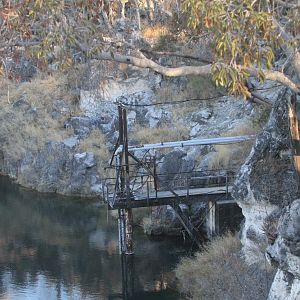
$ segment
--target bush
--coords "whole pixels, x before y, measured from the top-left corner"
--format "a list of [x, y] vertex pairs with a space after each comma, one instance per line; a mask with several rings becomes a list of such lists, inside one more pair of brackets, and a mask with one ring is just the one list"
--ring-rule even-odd
[[274, 270], [266, 267], [264, 268], [253, 265], [249, 266], [245, 263], [240, 254], [241, 245], [238, 237], [231, 234], [227, 234], [217, 238], [213, 241], [201, 252], [196, 253], [194, 257], [182, 259], [175, 271], [177, 277], [179, 281], [179, 290], [190, 299], [228, 299], [232, 300], [249, 299], [266, 299], [268, 294], [269, 288], [274, 275]]

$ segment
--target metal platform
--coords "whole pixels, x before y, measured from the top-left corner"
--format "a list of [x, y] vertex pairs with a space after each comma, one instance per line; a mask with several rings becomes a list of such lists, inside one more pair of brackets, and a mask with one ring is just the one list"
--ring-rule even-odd
[[229, 170], [195, 170], [184, 172], [179, 168], [174, 167], [175, 173], [170, 173], [159, 166], [156, 158], [155, 151], [159, 149], [198, 146], [203, 145], [226, 144], [242, 143], [255, 138], [255, 136], [218, 137], [197, 139], [184, 141], [164, 142], [153, 144], [130, 146], [127, 129], [127, 113], [124, 107], [118, 106], [119, 118], [119, 135], [110, 164], [110, 168], [114, 171], [114, 178], [107, 178], [103, 185], [103, 199], [111, 210], [118, 209], [119, 248], [121, 253], [133, 254], [133, 220], [132, 209], [135, 208], [168, 205], [171, 206], [185, 229], [200, 249], [201, 245], [198, 228], [193, 225], [189, 217], [185, 215], [180, 204], [186, 204], [200, 202], [207, 202], [207, 210], [209, 229], [208, 235], [212, 236], [217, 232], [215, 231], [217, 215], [216, 210], [216, 203], [221, 204], [229, 204], [234, 202], [231, 196], [232, 185], [234, 180], [235, 171], [231, 169]]
[[230, 194], [233, 186], [219, 186], [215, 187], [199, 188], [194, 188], [187, 190], [162, 191], [148, 193], [133, 194], [128, 202], [126, 198], [119, 197], [118, 201], [114, 201], [113, 195], [111, 195], [105, 200], [109, 205], [110, 210], [126, 208], [131, 208], [150, 207], [155, 206], [168, 205], [176, 203], [181, 204], [181, 203], [190, 204], [201, 201], [202, 202], [212, 201], [216, 201], [220, 203], [224, 201], [224, 204], [232, 203], [236, 202], [232, 198]]

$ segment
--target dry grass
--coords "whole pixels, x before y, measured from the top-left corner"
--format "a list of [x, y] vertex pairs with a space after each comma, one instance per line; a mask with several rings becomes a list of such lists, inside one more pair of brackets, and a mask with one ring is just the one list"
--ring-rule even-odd
[[[65, 82], [63, 75], [56, 75], [45, 78], [37, 78], [31, 81], [20, 84], [16, 84], [4, 79], [0, 80], [0, 106], [1, 104], [0, 116], [2, 121], [0, 127], [2, 146], [3, 150], [8, 157], [19, 159], [28, 151], [38, 151], [48, 140], [60, 141], [68, 136], [68, 132], [63, 128], [62, 124], [63, 120], [59, 121], [52, 119], [50, 113], [52, 110], [53, 100], [62, 99], [66, 101], [71, 101], [67, 92], [64, 86]], [[18, 107], [13, 107], [14, 102], [18, 101], [21, 97], [25, 98], [28, 104]]]
[[[240, 166], [243, 163], [250, 152], [254, 141], [250, 141], [242, 142], [243, 143], [224, 145], [215, 145], [214, 147], [217, 152], [209, 162], [208, 169], [217, 169], [226, 168], [230, 165]], [[260, 126], [252, 121], [248, 120], [248, 121], [238, 127], [236, 127], [222, 134], [225, 137], [232, 136], [253, 135], [257, 134], [260, 129]]]
[[183, 91], [179, 91], [175, 89], [171, 91], [162, 91], [158, 93], [158, 97], [162, 102], [171, 101], [180, 101], [190, 99], [199, 99], [197, 100], [188, 102], [177, 105], [172, 107], [172, 112], [175, 119], [184, 117], [189, 114], [211, 106], [210, 100], [205, 101], [200, 99], [205, 99], [217, 96], [220, 90], [216, 89], [213, 84], [211, 78], [208, 76], [188, 76], [188, 81], [186, 86]]
[[135, 132], [135, 137], [139, 142], [143, 144], [148, 143], [154, 143], [172, 141], [180, 140], [184, 140], [188, 138], [189, 134], [189, 129], [184, 126], [180, 124], [175, 124], [171, 126], [166, 125], [162, 125], [156, 128], [147, 128], [136, 125]]
[[166, 26], [157, 24], [158, 25], [152, 26], [150, 26], [143, 29], [142, 34], [145, 39], [158, 39], [162, 36], [169, 34], [169, 30]]
[[99, 174], [104, 174], [105, 176], [109, 176], [110, 171], [113, 171], [110, 169], [104, 170], [104, 168], [108, 166], [111, 155], [107, 147], [107, 141], [105, 135], [98, 129], [94, 129], [86, 139], [80, 140], [80, 142], [78, 146], [78, 149], [83, 152], [92, 152], [94, 153], [97, 160], [97, 165]]
[[49, 113], [53, 106], [53, 100], [61, 99], [66, 101], [68, 103], [72, 102], [73, 100], [68, 91], [66, 87], [67, 83], [67, 79], [62, 73], [56, 73], [52, 76], [42, 77], [43, 76], [38, 76], [29, 82], [25, 82], [18, 84], [12, 82], [8, 80], [3, 79], [0, 84], [1, 84], [0, 97], [2, 106], [5, 103], [10, 104], [18, 100], [21, 96], [26, 95], [26, 98], [30, 105], [37, 108], [41, 108], [46, 109]]
[[176, 101], [177, 101], [179, 97], [180, 99], [180, 95], [174, 91], [175, 90], [169, 87], [171, 86], [165, 86], [167, 87], [163, 87], [157, 90], [155, 97], [155, 102], [158, 103], [158, 102], [162, 103], [171, 102], [175, 100]]
[[204, 251], [196, 253], [195, 257], [182, 259], [175, 271], [176, 275], [179, 280], [179, 289], [190, 299], [230, 299], [234, 300], [247, 299], [266, 299], [268, 293], [269, 285], [272, 279], [273, 271], [261, 269], [256, 269], [257, 266], [248, 266], [243, 260], [240, 255], [241, 244], [238, 238], [231, 234], [226, 234], [225, 236], [216, 238]]
[[188, 79], [187, 89], [190, 97], [193, 98], [199, 97], [200, 98], [208, 98], [213, 96], [217, 94], [218, 91], [214, 84], [210, 75], [197, 75], [199, 76], [194, 75], [190, 75], [189, 74]]

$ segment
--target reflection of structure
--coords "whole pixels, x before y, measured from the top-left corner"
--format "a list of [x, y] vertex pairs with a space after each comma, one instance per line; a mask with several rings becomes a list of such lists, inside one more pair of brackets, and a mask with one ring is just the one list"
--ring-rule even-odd
[[[176, 173], [171, 174], [167, 173], [161, 174], [157, 173], [157, 165], [155, 157], [148, 154], [150, 150], [174, 147], [183, 147], [203, 145], [224, 144], [229, 144], [243, 142], [255, 138], [252, 136], [244, 136], [215, 138], [142, 145], [138, 147], [129, 147], [128, 143], [126, 110], [119, 105], [119, 137], [111, 163], [115, 160], [115, 166], [116, 177], [107, 179], [103, 191], [104, 198], [108, 205], [109, 209], [118, 209], [119, 215], [118, 221], [119, 227], [119, 245], [120, 253], [125, 254], [133, 254], [132, 209], [139, 207], [170, 205], [173, 209], [185, 229], [190, 236], [199, 247], [201, 246], [199, 233], [197, 229], [183, 211], [180, 204], [187, 203], [194, 203], [197, 201], [207, 202], [207, 207], [206, 222], [208, 230], [208, 236], [212, 236], [219, 233], [219, 221], [217, 205], [222, 206], [234, 203], [231, 197], [231, 186], [234, 176], [233, 170], [196, 171]], [[146, 151], [143, 157], [139, 158], [135, 155], [135, 151], [142, 151]]]
[[108, 299], [111, 300], [118, 300], [116, 299], [125, 300], [129, 300], [133, 298], [134, 294], [134, 256], [132, 255], [126, 255], [122, 254], [121, 257], [122, 277], [122, 294], [114, 294], [110, 295]]

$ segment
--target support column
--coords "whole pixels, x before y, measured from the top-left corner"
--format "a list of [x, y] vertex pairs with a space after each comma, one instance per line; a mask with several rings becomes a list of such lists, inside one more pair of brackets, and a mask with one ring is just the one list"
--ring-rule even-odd
[[207, 225], [207, 234], [210, 239], [217, 234], [218, 228], [218, 218], [217, 214], [216, 203], [213, 201], [209, 201], [208, 204], [208, 211], [206, 223]]
[[125, 209], [125, 254], [130, 255], [134, 253], [133, 250], [133, 218], [132, 209]]
[[134, 255], [126, 255], [122, 254], [121, 256], [122, 274], [122, 285], [123, 293], [124, 300], [129, 300], [133, 298], [134, 294]]
[[119, 254], [123, 254], [130, 255], [134, 254], [133, 249], [133, 218], [132, 209], [119, 209], [118, 211], [119, 215], [118, 220], [119, 242]]
[[169, 205], [172, 207], [181, 223], [190, 236], [193, 241], [194, 239], [194, 241], [201, 250], [201, 246], [202, 247], [199, 237], [200, 238], [199, 232], [198, 232], [197, 228], [195, 228], [189, 219], [184, 213], [181, 209], [179, 204], [175, 203]]
[[[119, 170], [119, 176], [118, 180], [119, 184], [119, 201], [125, 201], [129, 205], [131, 200], [130, 183], [129, 160], [128, 144], [127, 123], [127, 114], [125, 109], [120, 106], [118, 107], [119, 117], [119, 145], [123, 147], [122, 152], [118, 154], [117, 163]], [[124, 254], [129, 255], [133, 254], [133, 217], [131, 208], [126, 208], [124, 209], [119, 209], [119, 250], [120, 254]]]
[[125, 223], [125, 210], [123, 209], [119, 209], [118, 212], [118, 224], [119, 242], [119, 254], [121, 254], [125, 253], [126, 249], [125, 244], [125, 235], [126, 237], [125, 228], [126, 224]]

